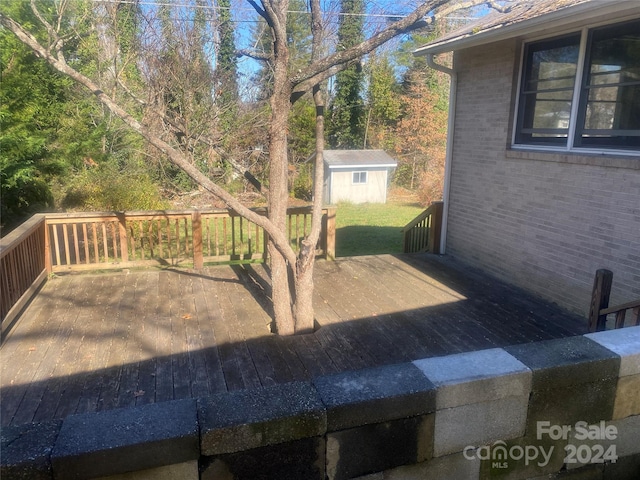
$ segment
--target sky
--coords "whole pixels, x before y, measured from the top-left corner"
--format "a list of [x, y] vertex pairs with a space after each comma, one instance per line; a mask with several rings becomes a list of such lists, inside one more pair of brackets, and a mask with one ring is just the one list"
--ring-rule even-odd
[[[162, 5], [172, 6], [172, 18], [178, 23], [192, 22], [196, 10], [204, 12], [205, 16], [212, 19], [216, 17], [217, 0], [92, 0], [98, 3], [108, 3], [121, 1], [136, 2], [143, 11], [150, 12]], [[416, 0], [365, 0], [366, 9], [365, 16], [365, 28], [368, 35], [386, 26], [391, 18], [404, 16], [412, 11], [420, 2]], [[259, 23], [259, 17], [255, 10], [247, 0], [231, 0], [231, 7], [232, 19], [234, 23], [237, 49], [253, 50], [255, 38], [254, 32]], [[340, 0], [321, 0], [325, 21], [329, 26], [330, 33], [335, 38], [339, 18]], [[255, 60], [247, 56], [243, 56], [238, 59], [239, 80], [241, 84], [250, 84], [246, 80], [254, 74], [261, 65]], [[476, 9], [465, 17], [471, 19], [479, 17], [487, 13], [490, 9], [484, 7]], [[397, 39], [390, 42], [385, 48], [395, 49], [399, 48], [399, 43], [403, 39]], [[454, 12], [449, 18], [453, 20], [462, 18], [462, 13]], [[215, 64], [215, 56], [212, 49], [212, 59]]]

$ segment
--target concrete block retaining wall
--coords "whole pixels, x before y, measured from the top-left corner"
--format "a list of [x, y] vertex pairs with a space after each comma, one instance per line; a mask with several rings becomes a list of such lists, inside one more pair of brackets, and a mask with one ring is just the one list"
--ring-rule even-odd
[[236, 479], [353, 479], [370, 480], [528, 478], [640, 479], [640, 326], [626, 329], [420, 360], [414, 362], [324, 376], [309, 382], [297, 382], [254, 390], [229, 392], [197, 400], [180, 400], [125, 409], [69, 416], [64, 421], [6, 427], [2, 431], [1, 479], [101, 478], [114, 480], [171, 479], [231, 480]]

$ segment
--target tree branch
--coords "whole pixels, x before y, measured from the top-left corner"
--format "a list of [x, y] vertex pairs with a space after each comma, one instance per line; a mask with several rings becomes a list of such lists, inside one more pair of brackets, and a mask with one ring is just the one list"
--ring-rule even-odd
[[[511, 5], [502, 7], [493, 0], [470, 0], [462, 4], [448, 5], [448, 0], [431, 0], [422, 4], [410, 14], [386, 28], [377, 34], [357, 45], [341, 52], [337, 52], [313, 63], [297, 75], [292, 78], [293, 89], [291, 99], [293, 103], [305, 93], [311, 90], [313, 86], [327, 79], [346, 68], [350, 63], [362, 57], [396, 36], [431, 24], [454, 11], [484, 4], [502, 13], [509, 12]], [[432, 16], [426, 17], [427, 13], [435, 11]]]
[[245, 56], [256, 60], [267, 61], [273, 61], [273, 55], [270, 54], [247, 49], [241, 49], [236, 51], [236, 56]]
[[[217, 144], [207, 136], [202, 135], [197, 138], [197, 141], [203, 143], [214, 150], [223, 161], [227, 163], [253, 185], [256, 190], [264, 196], [267, 197], [269, 193], [268, 189], [262, 185], [258, 179], [245, 168], [232, 159], [226, 152], [221, 151]], [[188, 138], [193, 138], [188, 133], [184, 127], [168, 116], [165, 112], [153, 107], [146, 101], [139, 97], [127, 87], [127, 85], [118, 78], [117, 83], [132, 99], [145, 108], [162, 119], [163, 121]]]
[[268, 22], [267, 14], [266, 14], [265, 10], [261, 7], [253, 0], [247, 0], [249, 4], [253, 7], [260, 16]]
[[[300, 89], [304, 81], [306, 91], [310, 90], [316, 83], [318, 83], [316, 79], [323, 79], [332, 76], [324, 74], [332, 67], [353, 61], [369, 53], [392, 38], [398, 35], [409, 31], [417, 27], [426, 14], [446, 3], [449, 0], [431, 0], [422, 4], [410, 14], [398, 21], [392, 24], [380, 32], [359, 44], [345, 50], [340, 51], [314, 62], [300, 73], [291, 79], [296, 91]], [[308, 81], [313, 78], [313, 82]]]

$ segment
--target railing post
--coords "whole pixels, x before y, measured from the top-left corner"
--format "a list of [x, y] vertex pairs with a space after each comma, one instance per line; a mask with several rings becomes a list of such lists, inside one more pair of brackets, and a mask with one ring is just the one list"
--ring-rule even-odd
[[336, 228], [336, 207], [326, 207], [326, 215], [323, 219], [323, 227], [325, 239], [324, 243], [325, 245], [325, 258], [329, 260], [335, 260]]
[[267, 263], [268, 259], [268, 251], [269, 237], [268, 233], [264, 230], [263, 231], [263, 262]]
[[[117, 214], [119, 225], [119, 236], [121, 256], [121, 262], [128, 262], [128, 240], [126, 220], [126, 212], [122, 212]], [[115, 251], [115, 245], [114, 248]]]
[[192, 229], [193, 251], [193, 257], [194, 269], [198, 269], [198, 270], [203, 268], [203, 257], [202, 234], [202, 228], [201, 213], [198, 211], [194, 211], [192, 214]]
[[52, 273], [52, 264], [51, 251], [49, 230], [46, 215], [43, 217], [44, 237], [44, 256], [45, 268], [48, 275]]
[[442, 227], [443, 202], [434, 202], [432, 205], [432, 212], [429, 224], [428, 243], [428, 251], [435, 254], [440, 254], [440, 243]]
[[588, 328], [589, 332], [602, 331], [606, 329], [606, 315], [600, 315], [600, 311], [607, 308], [609, 304], [613, 273], [605, 269], [599, 269], [596, 273], [593, 286], [591, 303], [588, 321]]
[[[266, 265], [267, 264], [269, 255], [268, 254], [269, 235], [268, 234], [266, 230], [262, 229], [263, 235], [263, 261]], [[269, 213], [268, 207], [264, 207], [266, 208], [260, 209], [260, 214], [266, 217], [268, 217], [268, 211]]]

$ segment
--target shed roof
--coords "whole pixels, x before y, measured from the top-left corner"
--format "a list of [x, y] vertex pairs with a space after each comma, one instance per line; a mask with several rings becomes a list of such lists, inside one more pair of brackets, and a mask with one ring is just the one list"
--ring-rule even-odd
[[391, 168], [397, 166], [397, 162], [383, 150], [325, 150], [323, 153], [324, 162], [330, 169], [345, 168], [351, 168], [355, 167], [359, 168], [372, 167], [384, 168], [383, 167]]
[[522, 0], [513, 5], [507, 13], [500, 13], [495, 11], [464, 27], [419, 48], [414, 53], [418, 55], [437, 54], [515, 37], [521, 35], [539, 33], [554, 28], [575, 23], [599, 20], [606, 20], [631, 14], [638, 13], [640, 4], [639, 0]]

